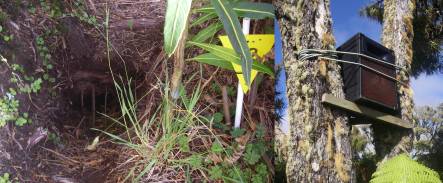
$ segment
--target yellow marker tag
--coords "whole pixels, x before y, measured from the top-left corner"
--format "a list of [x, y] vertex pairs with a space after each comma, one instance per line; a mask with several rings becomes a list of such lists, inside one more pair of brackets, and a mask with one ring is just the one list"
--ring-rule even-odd
[[[270, 52], [274, 44], [274, 35], [272, 34], [254, 34], [252, 35], [246, 35], [246, 39], [251, 52], [253, 55], [253, 59], [257, 59], [256, 56], [262, 57], [268, 53], [269, 52]], [[237, 76], [244, 92], [245, 94], [249, 90], [249, 86], [247, 85], [246, 84], [245, 79], [244, 79], [242, 74], [237, 74]], [[221, 41], [223, 46], [227, 48], [233, 49], [232, 45], [229, 40], [228, 36], [221, 36], [219, 37]], [[236, 73], [242, 73], [242, 69], [241, 65], [235, 64], [233, 62], [233, 66]], [[253, 81], [259, 71], [252, 69], [251, 76], [251, 80]]]

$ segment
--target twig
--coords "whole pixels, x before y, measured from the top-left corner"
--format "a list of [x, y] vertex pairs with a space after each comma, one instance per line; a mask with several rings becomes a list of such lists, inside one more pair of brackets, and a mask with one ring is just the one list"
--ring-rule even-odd
[[15, 136], [15, 132], [11, 133], [11, 131], [9, 127], [9, 125], [7, 125], [7, 130], [8, 134], [11, 138], [17, 145], [21, 151], [24, 149], [20, 143], [16, 140]]
[[201, 89], [202, 92], [204, 89], [214, 77], [218, 72], [219, 71], [219, 67], [218, 67], [215, 72], [213, 72], [209, 79], [206, 81], [205, 82], [202, 86]]
[[229, 108], [229, 104], [230, 102], [228, 97], [227, 88], [224, 84], [222, 87], [222, 93], [223, 105], [223, 109], [226, 125], [231, 125], [231, 117]]
[[80, 164], [80, 162], [72, 159], [63, 155], [63, 154], [57, 152], [47, 148], [43, 147], [41, 147], [41, 148], [50, 152], [56, 155], [61, 157], [62, 158], [67, 160], [73, 163]]
[[91, 6], [90, 8], [94, 11], [94, 14], [97, 14], [97, 10], [93, 1], [92, 0], [88, 0], [88, 1]]
[[91, 108], [92, 112], [92, 127], [95, 127], [96, 117], [96, 97], [95, 99], [96, 95], [95, 88], [93, 85], [92, 90], [91, 94], [92, 93], [91, 101], [92, 99], [91, 104], [92, 102], [91, 106], [92, 110]]

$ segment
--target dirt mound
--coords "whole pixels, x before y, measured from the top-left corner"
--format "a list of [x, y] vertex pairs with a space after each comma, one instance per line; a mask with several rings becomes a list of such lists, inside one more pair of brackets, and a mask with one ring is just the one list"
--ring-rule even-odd
[[[136, 178], [145, 182], [158, 182], [174, 180], [181, 183], [191, 177], [197, 180], [209, 180], [207, 170], [188, 172], [183, 168], [173, 167], [175, 157], [194, 158], [202, 162], [215, 157], [204, 157], [200, 154], [208, 154], [215, 139], [220, 138], [220, 143], [231, 148], [239, 146], [237, 139], [232, 137], [229, 124], [221, 124], [224, 102], [231, 112], [232, 119], [235, 106], [235, 88], [237, 80], [235, 73], [211, 66], [188, 62], [183, 71], [183, 78], [185, 85], [183, 92], [190, 96], [201, 86], [201, 98], [193, 104], [198, 112], [194, 119], [179, 127], [181, 133], [189, 137], [189, 149], [196, 153], [195, 157], [188, 153], [179, 153], [177, 133], [165, 134], [163, 121], [162, 110], [157, 110], [165, 103], [163, 87], [167, 84], [173, 65], [162, 52], [162, 31], [166, 0], [83, 0], [47, 1], [23, 1], [7, 0], [0, 3], [0, 12], [6, 14], [4, 19], [0, 16], [0, 24], [7, 30], [0, 35], [13, 35], [14, 39], [8, 41], [0, 40], [0, 54], [8, 60], [8, 64], [0, 64], [1, 97], [11, 96], [11, 88], [17, 91], [13, 98], [20, 102], [15, 120], [9, 121], [5, 127], [0, 129], [0, 173], [7, 172], [22, 182], [121, 182]], [[266, 127], [261, 132], [250, 136], [255, 145], [272, 141], [273, 121], [273, 83], [271, 77], [260, 75], [257, 83], [252, 86], [250, 94], [245, 97], [245, 114], [243, 126], [249, 134], [254, 134], [261, 124]], [[114, 83], [125, 84], [134, 102], [132, 110], [145, 131], [143, 139], [132, 139], [133, 133], [137, 133], [137, 125], [126, 125], [128, 109], [123, 110], [121, 96]], [[103, 131], [114, 134], [114, 138], [121, 138], [136, 143], [143, 141], [141, 150], [135, 150], [113, 142]], [[145, 177], [139, 176], [145, 169], [151, 157], [150, 153], [157, 154], [161, 162], [146, 173]], [[166, 137], [171, 136], [172, 142], [156, 150], [154, 147]], [[13, 124], [27, 112], [26, 124], [21, 127]], [[188, 58], [202, 51], [190, 48], [186, 52]], [[14, 76], [28, 78], [18, 82], [10, 82]], [[181, 123], [190, 114], [185, 114], [173, 122]], [[272, 166], [271, 158], [266, 158], [266, 165]], [[252, 28], [253, 32], [262, 28], [257, 24]], [[178, 113], [185, 113], [186, 109], [177, 108]], [[243, 152], [239, 152], [239, 157], [231, 161], [238, 161]], [[222, 97], [223, 89], [228, 97]], [[211, 123], [217, 117], [218, 124]], [[246, 162], [238, 165], [247, 167]]]
[[[1, 63], [0, 83], [2, 97], [7, 97], [11, 87], [19, 93], [13, 99], [20, 102], [17, 113], [27, 113], [29, 123], [21, 127], [16, 126], [10, 121], [4, 128], [0, 128], [0, 172], [9, 172], [20, 181], [41, 182], [103, 182], [107, 180], [115, 183], [115, 177], [108, 177], [108, 173], [115, 164], [120, 152], [112, 143], [104, 143], [97, 151], [89, 151], [84, 148], [89, 145], [98, 133], [90, 130], [90, 128], [104, 129], [109, 127], [111, 121], [96, 113], [103, 113], [118, 116], [118, 103], [116, 99], [113, 80], [111, 76], [111, 68], [115, 76], [129, 76], [140, 91], [145, 90], [153, 80], [147, 78], [158, 74], [156, 69], [161, 59], [161, 32], [164, 10], [164, 1], [157, 0], [139, 1], [97, 1], [89, 0], [84, 3], [80, 1], [4, 1], [0, 3], [0, 24], [3, 30], [0, 34], [13, 37], [13, 40], [0, 40], [0, 53], [7, 60], [8, 64]], [[38, 77], [42, 81], [35, 92], [21, 92], [22, 87], [31, 86]], [[23, 80], [23, 85], [10, 82], [14, 75], [33, 79]], [[22, 71], [16, 71], [15, 65], [21, 66]]]

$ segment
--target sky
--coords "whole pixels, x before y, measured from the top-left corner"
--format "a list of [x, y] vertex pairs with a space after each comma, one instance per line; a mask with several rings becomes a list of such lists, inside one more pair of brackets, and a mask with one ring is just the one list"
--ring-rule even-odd
[[[382, 28], [380, 24], [359, 15], [359, 10], [363, 7], [371, 2], [371, 0], [331, 0], [331, 11], [333, 22], [333, 30], [337, 45], [340, 45], [355, 34], [361, 32], [372, 39], [380, 43], [381, 32]], [[427, 105], [435, 106], [443, 102], [443, 73], [429, 76], [422, 75], [412, 80], [412, 85], [414, 92], [414, 101], [417, 107]]]

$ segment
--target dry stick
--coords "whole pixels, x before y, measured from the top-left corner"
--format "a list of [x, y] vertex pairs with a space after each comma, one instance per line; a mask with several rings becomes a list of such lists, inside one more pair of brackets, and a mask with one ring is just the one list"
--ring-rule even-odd
[[80, 90], [81, 100], [81, 108], [83, 114], [84, 112], [84, 89], [82, 89]]
[[65, 156], [62, 154], [47, 148], [40, 146], [41, 148], [54, 154], [62, 158], [63, 159], [64, 159], [76, 164], [80, 164], [80, 162], [66, 156]]
[[229, 108], [229, 104], [230, 102], [228, 97], [227, 88], [224, 84], [222, 87], [222, 91], [223, 107], [224, 114], [226, 125], [230, 126], [231, 124], [231, 117]]
[[107, 101], [108, 93], [108, 89], [106, 86], [105, 90], [105, 94], [104, 107], [104, 114], [106, 114], [107, 110]]
[[245, 112], [248, 118], [244, 120], [247, 121], [248, 124], [250, 128], [254, 131], [256, 130], [256, 124], [251, 120], [253, 119], [248, 107], [246, 107], [245, 110]]
[[92, 100], [91, 98], [92, 102], [91, 106], [92, 114], [92, 127], [95, 127], [96, 115], [95, 116], [96, 110], [96, 102], [95, 93], [96, 95], [95, 91], [95, 87], [92, 87]]
[[158, 55], [154, 63], [153, 67], [151, 67], [150, 71], [149, 69], [149, 73], [155, 72], [154, 71], [161, 62], [164, 61], [165, 57], [165, 54], [163, 49]]
[[205, 81], [205, 82], [202, 86], [200, 90], [203, 91], [204, 89], [210, 82], [218, 72], [220, 68], [218, 66], [215, 72], [213, 72], [213, 73], [207, 81]]
[[97, 10], [93, 1], [92, 0], [88, 0], [91, 6], [90, 9], [92, 9], [94, 12], [94, 14], [97, 14]]
[[17, 141], [15, 137], [15, 132], [12, 132], [11, 134], [11, 130], [8, 124], [6, 127], [8, 134], [12, 140], [16, 143], [19, 148], [19, 150], [23, 150], [23, 148], [21, 144], [19, 144], [21, 143]]
[[[256, 98], [258, 86], [257, 80], [253, 81], [249, 95], [249, 105], [251, 112], [252, 110], [251, 105], [252, 107], [255, 103], [256, 102]], [[256, 78], [261, 77], [259, 73], [256, 77]]]

